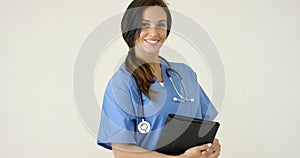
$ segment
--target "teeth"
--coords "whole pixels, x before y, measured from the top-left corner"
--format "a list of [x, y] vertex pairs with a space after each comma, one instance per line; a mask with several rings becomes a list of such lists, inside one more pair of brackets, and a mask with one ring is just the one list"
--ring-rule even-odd
[[158, 40], [145, 40], [148, 42], [152, 44], [154, 44], [158, 43]]

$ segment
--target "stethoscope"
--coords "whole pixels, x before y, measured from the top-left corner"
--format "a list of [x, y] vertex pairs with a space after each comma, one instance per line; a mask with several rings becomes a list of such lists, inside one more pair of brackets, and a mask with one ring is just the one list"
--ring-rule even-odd
[[[181, 76], [176, 70], [172, 68], [170, 64], [167, 60], [160, 56], [159, 55], [159, 59], [160, 59], [166, 64], [167, 64], [166, 72], [167, 76], [178, 96], [179, 97], [174, 96], [173, 99], [173, 101], [178, 102], [194, 102], [194, 98], [189, 98], [188, 99], [185, 85]], [[151, 130], [151, 126], [149, 122], [145, 120], [144, 111], [144, 105], [142, 97], [142, 93], [140, 89], [139, 91], [139, 93], [141, 108], [141, 113], [142, 113], [141, 117], [141, 121], [138, 125], [138, 131], [142, 134], [146, 134]], [[172, 71], [180, 81], [180, 84], [183, 89], [183, 95], [180, 94], [174, 83], [170, 74], [170, 71]]]

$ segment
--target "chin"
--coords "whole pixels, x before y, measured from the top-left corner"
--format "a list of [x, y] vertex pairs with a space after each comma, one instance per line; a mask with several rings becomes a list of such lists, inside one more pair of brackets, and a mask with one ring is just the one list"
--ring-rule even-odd
[[150, 54], [158, 54], [160, 49], [161, 48], [148, 48], [143, 50], [146, 50], [144, 51]]
[[146, 45], [144, 48], [145, 51], [151, 53], [158, 53], [161, 47], [161, 45], [152, 46]]
[[162, 44], [160, 43], [161, 44], [151, 45], [144, 43], [138, 46], [136, 46], [136, 50], [137, 49], [148, 54], [158, 54]]

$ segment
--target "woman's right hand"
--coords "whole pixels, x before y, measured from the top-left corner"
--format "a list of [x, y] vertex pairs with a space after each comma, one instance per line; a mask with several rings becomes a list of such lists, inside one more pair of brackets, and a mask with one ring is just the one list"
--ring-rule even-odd
[[181, 155], [180, 154], [180, 158], [204, 158], [208, 157], [211, 153], [207, 152], [209, 148], [210, 148], [212, 144], [210, 144], [212, 143], [206, 144], [199, 146], [193, 147], [185, 151], [186, 152]]

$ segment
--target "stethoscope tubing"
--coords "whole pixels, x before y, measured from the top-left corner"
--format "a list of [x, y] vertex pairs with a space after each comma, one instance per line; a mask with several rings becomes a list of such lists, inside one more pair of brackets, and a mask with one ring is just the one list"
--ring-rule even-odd
[[[175, 97], [173, 97], [173, 101], [186, 102], [194, 102], [194, 98], [187, 98], [187, 93], [185, 85], [181, 76], [176, 70], [172, 68], [170, 63], [165, 59], [163, 57], [159, 56], [160, 59], [166, 64], [167, 64], [166, 72], [167, 76], [171, 83], [179, 98]], [[150, 131], [151, 127], [150, 123], [149, 122], [145, 120], [144, 105], [143, 99], [142, 97], [142, 93], [139, 87], [138, 86], [138, 91], [140, 99], [141, 109], [141, 122], [139, 122], [138, 127], [138, 131], [142, 134], [146, 134]], [[180, 85], [182, 86], [184, 94], [184, 96], [180, 94], [173, 81], [170, 73], [168, 72], [171, 71], [178, 77], [180, 81]]]

